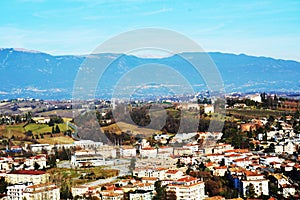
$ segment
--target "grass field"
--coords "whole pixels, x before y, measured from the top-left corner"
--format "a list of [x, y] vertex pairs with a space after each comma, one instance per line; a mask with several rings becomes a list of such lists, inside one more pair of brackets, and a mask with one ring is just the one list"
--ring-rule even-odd
[[[46, 124], [29, 124], [25, 127], [25, 131], [27, 131], [31, 130], [33, 133], [34, 134], [38, 134], [43, 133], [52, 132], [52, 127], [51, 127]], [[67, 130], [66, 124], [58, 124], [60, 131], [63, 132]], [[57, 125], [53, 126], [56, 127], [56, 126]]]
[[[39, 139], [36, 140], [40, 143], [57, 144], [69, 144], [74, 142], [74, 140], [66, 135], [65, 137], [63, 133], [55, 134], [54, 133], [52, 138], [50, 134], [48, 135], [44, 134], [44, 138], [40, 138], [40, 134], [43, 133], [52, 132], [52, 127], [49, 126], [45, 124], [29, 124], [23, 128], [24, 124], [19, 124], [17, 125], [6, 125], [0, 126], [0, 135], [4, 137], [5, 138], [10, 138], [13, 136], [16, 138], [24, 138], [26, 137], [24, 133], [27, 131], [31, 130], [34, 136], [39, 135]], [[66, 124], [58, 124], [59, 127], [61, 132], [63, 132], [67, 130]], [[13, 143], [16, 145], [20, 145], [23, 141], [19, 139], [19, 140], [14, 139]], [[26, 141], [27, 142], [24, 142], [28, 144], [32, 142]], [[71, 128], [69, 127], [68, 127], [69, 130]]]
[[6, 125], [0, 126], [0, 135], [7, 138], [11, 138], [13, 136], [21, 137], [24, 136], [24, 130], [23, 125], [25, 124], [20, 124], [16, 125]]

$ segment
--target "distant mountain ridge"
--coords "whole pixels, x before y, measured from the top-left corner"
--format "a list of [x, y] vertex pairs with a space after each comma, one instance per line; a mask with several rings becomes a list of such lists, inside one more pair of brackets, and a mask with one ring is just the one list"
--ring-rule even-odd
[[[54, 56], [41, 52], [23, 49], [3, 48], [0, 51], [0, 99], [8, 99], [21, 97], [25, 98], [30, 97], [44, 99], [70, 99], [72, 96], [73, 86], [79, 69], [81, 65], [88, 56], [79, 56], [68, 55], [64, 56]], [[242, 54], [238, 55], [225, 53], [218, 53], [208, 53], [217, 66], [222, 78], [224, 82], [226, 92], [251, 92], [274, 91], [299, 91], [300, 79], [300, 62], [288, 60], [283, 60], [264, 57], [260, 57], [250, 56]], [[197, 91], [206, 88], [198, 86], [205, 83], [196, 76], [195, 73], [186, 61], [182, 60], [180, 55], [175, 55], [165, 58], [141, 58], [130, 55], [122, 55], [105, 73], [105, 80], [101, 86], [97, 91], [98, 97], [104, 97], [109, 95], [113, 89], [114, 84], [126, 73], [138, 65], [150, 63], [157, 63], [171, 66], [186, 77], [190, 77], [188, 79]], [[121, 55], [116, 54], [99, 54], [90, 56], [95, 60], [104, 58], [113, 60]], [[196, 57], [198, 53], [187, 53], [191, 58]]]

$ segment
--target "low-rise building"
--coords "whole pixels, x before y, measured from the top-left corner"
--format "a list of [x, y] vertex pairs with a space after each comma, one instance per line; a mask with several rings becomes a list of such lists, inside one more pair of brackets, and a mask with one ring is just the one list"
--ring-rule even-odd
[[131, 146], [124, 146], [120, 147], [120, 157], [135, 157], [136, 155], [136, 148], [135, 148]]
[[157, 150], [156, 148], [148, 147], [146, 148], [142, 148], [140, 151], [140, 156], [142, 157], [155, 158], [157, 155]]
[[47, 183], [49, 180], [50, 175], [47, 173], [43, 171], [29, 170], [17, 170], [7, 173], [7, 174], [6, 178], [7, 182], [11, 184], [26, 183], [30, 182], [34, 184], [34, 185], [43, 183]]
[[29, 200], [49, 199], [54, 200], [59, 200], [60, 198], [60, 188], [58, 187], [54, 184], [49, 183], [47, 184], [41, 184], [29, 186], [25, 188], [24, 193], [24, 199]]
[[17, 185], [12, 185], [7, 187], [7, 200], [22, 200], [23, 198], [23, 192], [27, 186], [24, 184], [15, 184]]

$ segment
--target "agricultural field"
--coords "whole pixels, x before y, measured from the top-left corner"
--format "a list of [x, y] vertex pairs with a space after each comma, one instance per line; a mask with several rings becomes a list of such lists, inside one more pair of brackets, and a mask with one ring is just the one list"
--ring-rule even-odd
[[[10, 125], [6, 125], [0, 126], [0, 135], [1, 137], [10, 139], [10, 138], [14, 137], [13, 144], [16, 145], [20, 145], [24, 143], [30, 144], [33, 142], [29, 140], [24, 141], [25, 138], [32, 138], [31, 136], [27, 136], [26, 137], [25, 132], [32, 131], [32, 134], [35, 139], [40, 143], [57, 144], [69, 144], [74, 142], [74, 140], [68, 136], [66, 136], [62, 133], [66, 131], [66, 130], [70, 130], [73, 131], [72, 129], [65, 124], [57, 124], [61, 132], [61, 133], [50, 134], [52, 133], [52, 127], [51, 127], [46, 124], [37, 124], [31, 123], [33, 124], [29, 124], [24, 127], [25, 124]], [[55, 129], [56, 125], [55, 123], [54, 127]], [[47, 133], [49, 134], [44, 134]]]
[[109, 125], [110, 126], [101, 127], [101, 128], [103, 132], [106, 131], [112, 132], [118, 134], [122, 134], [120, 133], [129, 131], [134, 134], [143, 134], [149, 136], [150, 136], [154, 133], [159, 133], [161, 132], [154, 129], [140, 127], [137, 125], [135, 125], [123, 122], [117, 122], [117, 123]]
[[73, 110], [69, 110], [57, 109], [58, 110], [47, 111], [38, 113], [38, 115], [43, 116], [53, 116], [53, 115], [62, 117], [63, 118], [73, 118]]
[[0, 135], [6, 138], [11, 138], [12, 136], [19, 137], [23, 137], [24, 135], [25, 130], [23, 126], [25, 125], [23, 124], [20, 124], [16, 125], [4, 125], [0, 126]]
[[53, 134], [53, 137], [50, 136], [52, 135], [45, 135], [43, 136], [44, 138], [37, 139], [37, 140], [39, 143], [44, 144], [46, 143], [51, 145], [58, 144], [70, 144], [74, 142], [74, 141], [71, 137], [65, 136], [62, 134]]
[[[36, 124], [32, 123], [25, 126], [25, 130], [26, 132], [30, 130], [34, 134], [38, 134], [50, 132], [49, 133], [53, 132], [52, 131], [52, 127], [47, 125], [48, 124]], [[61, 132], [63, 132], [67, 130], [68, 130], [68, 128], [66, 124], [56, 124], [58, 125]], [[55, 129], [56, 125], [55, 123], [54, 127]]]
[[226, 112], [227, 115], [233, 115], [241, 117], [247, 117], [251, 118], [264, 117], [272, 116], [277, 117], [283, 116], [285, 114], [289, 114], [288, 112], [284, 111], [273, 110], [265, 109], [248, 109], [250, 108], [244, 109], [238, 109], [234, 108], [236, 109], [227, 109]]

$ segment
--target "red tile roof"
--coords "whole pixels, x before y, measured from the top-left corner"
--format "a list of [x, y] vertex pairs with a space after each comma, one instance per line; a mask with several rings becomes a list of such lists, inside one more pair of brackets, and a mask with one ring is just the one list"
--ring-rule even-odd
[[7, 174], [17, 174], [32, 175], [41, 175], [47, 173], [43, 171], [31, 170], [14, 170], [16, 171], [12, 171]]

